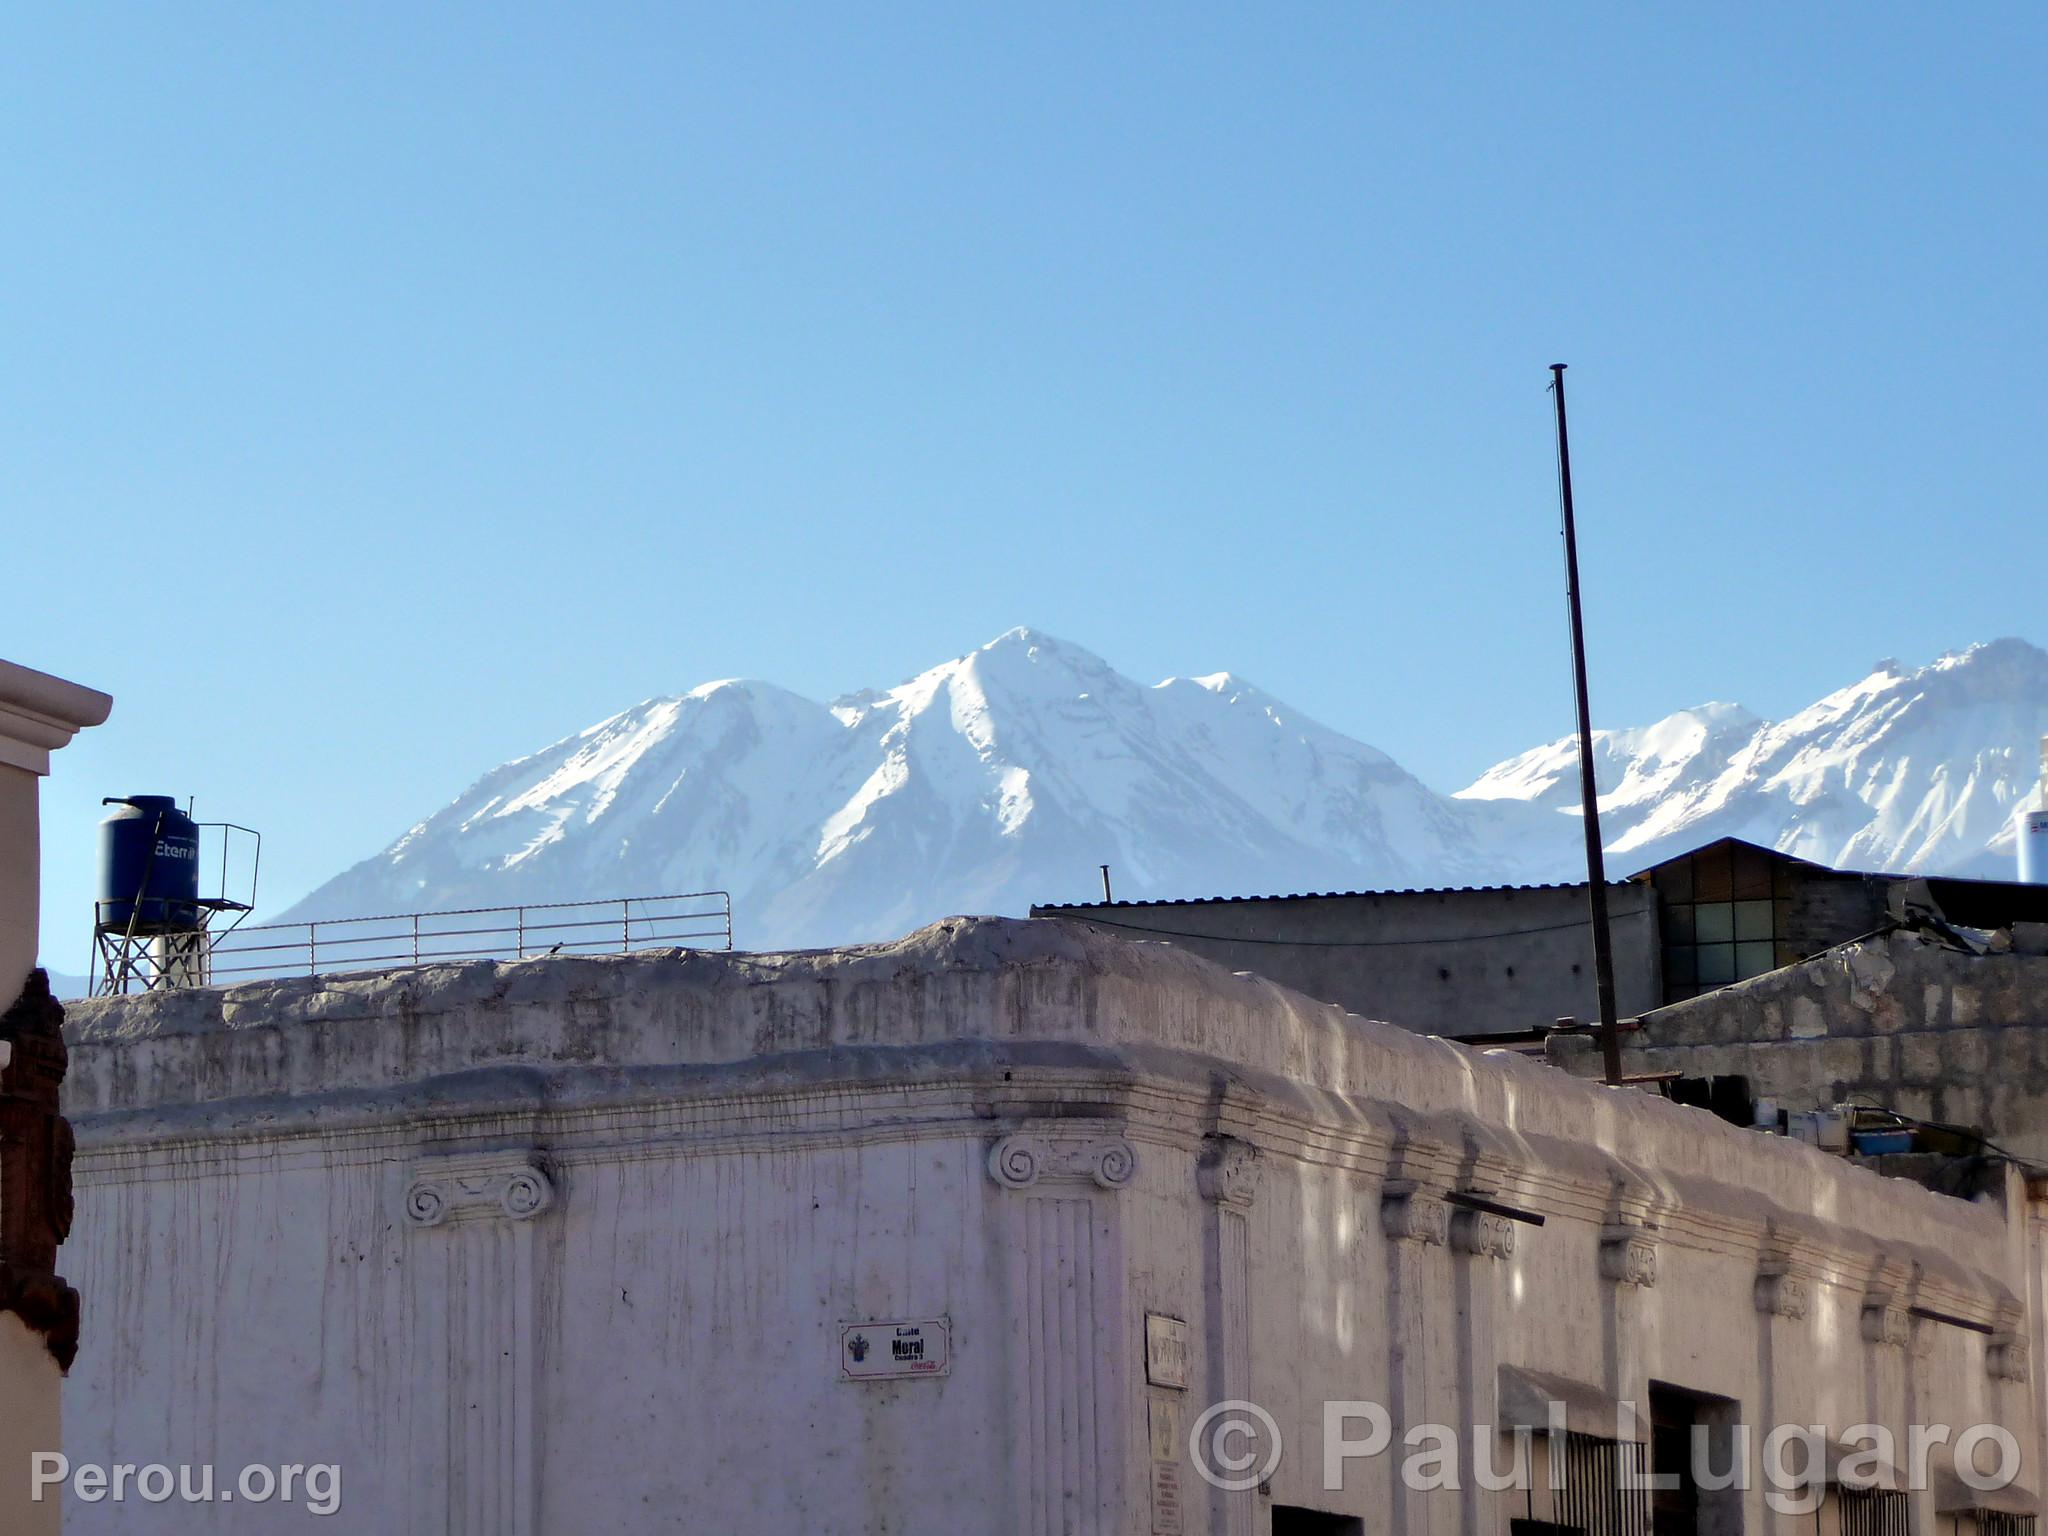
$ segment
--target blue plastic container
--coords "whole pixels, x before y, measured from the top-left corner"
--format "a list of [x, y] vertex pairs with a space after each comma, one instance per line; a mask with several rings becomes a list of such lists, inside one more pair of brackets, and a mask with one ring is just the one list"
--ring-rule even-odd
[[139, 795], [108, 802], [116, 808], [101, 824], [101, 858], [97, 922], [101, 928], [150, 934], [189, 931], [199, 926], [199, 840], [197, 826], [169, 796]]

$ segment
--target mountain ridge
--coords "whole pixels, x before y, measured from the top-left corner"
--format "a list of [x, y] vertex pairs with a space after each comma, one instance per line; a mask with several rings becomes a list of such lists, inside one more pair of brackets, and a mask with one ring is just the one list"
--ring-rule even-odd
[[[640, 703], [491, 771], [381, 852], [324, 883], [280, 920], [705, 889], [732, 891], [737, 940], [747, 947], [801, 947], [889, 936], [941, 915], [1093, 898], [1098, 864], [1111, 863], [1120, 898], [1569, 881], [1580, 874], [1575, 749], [1567, 736], [1496, 764], [1454, 796], [1429, 788], [1383, 751], [1330, 729], [1229, 671], [1138, 684], [1086, 649], [1022, 627], [887, 689], [864, 689], [821, 704], [760, 679], [723, 679]], [[2026, 731], [2048, 732], [2048, 653], [2011, 639], [1949, 653], [1915, 672], [1891, 662], [1776, 724], [1731, 703], [1695, 706], [1643, 727], [1595, 732], [1605, 834], [1616, 868], [1633, 868], [1716, 835], [1745, 835], [1821, 861], [1909, 860], [1926, 869], [1989, 868], [2035, 759]]]
[[[1635, 868], [1720, 836], [1738, 836], [1840, 868], [2012, 878], [2012, 813], [2038, 781], [2038, 739], [2048, 732], [2048, 651], [2009, 637], [1946, 652], [1919, 669], [1887, 658], [1858, 680], [1773, 723], [1732, 705], [1701, 705], [1632, 731], [1595, 731], [1603, 838], [1610, 852]], [[1576, 819], [1575, 747], [1568, 735], [1498, 764], [1457, 794], [1461, 797], [1538, 804]], [[1683, 751], [1667, 749], [1690, 725], [1696, 734]]]

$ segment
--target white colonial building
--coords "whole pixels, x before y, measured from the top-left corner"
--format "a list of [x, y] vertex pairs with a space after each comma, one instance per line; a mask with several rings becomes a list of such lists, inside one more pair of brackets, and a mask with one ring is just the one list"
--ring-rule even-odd
[[[461, 965], [113, 999], [75, 1006], [67, 1106], [79, 1136], [79, 1223], [66, 1253], [88, 1320], [65, 1411], [75, 1461], [340, 1466], [340, 1512], [307, 1528], [430, 1536], [590, 1536], [606, 1532], [835, 1536], [1450, 1533], [1562, 1528], [1675, 1531], [2013, 1531], [2030, 1523], [2043, 1415], [2026, 1363], [2041, 1311], [2039, 1213], [2018, 1176], [1990, 1201], [1954, 1200], [1654, 1098], [1362, 1020], [1175, 950], [1049, 923], [959, 918], [880, 947], [783, 955], [650, 954]], [[1776, 1512], [1765, 1487], [1613, 1492], [1615, 1468], [1665, 1467], [1696, 1425], [1717, 1450], [1780, 1424], [1815, 1425], [1831, 1448], [1878, 1424], [1898, 1447], [1827, 1485], [1819, 1510]], [[1513, 1428], [1560, 1423], [1559, 1455], [1537, 1443], [1531, 1487], [1408, 1487], [1399, 1447], [1325, 1471], [1326, 1430], [1367, 1439], [1377, 1403], [1393, 1428], [1478, 1426], [1489, 1465], [1509, 1468]], [[72, 1533], [296, 1529], [279, 1503], [142, 1506], [73, 1503]], [[1997, 1426], [2022, 1454], [2016, 1477], [1992, 1477], [1991, 1439], [1906, 1463], [1910, 1425]], [[1271, 1417], [1235, 1426], [1204, 1411], [1237, 1400]]]

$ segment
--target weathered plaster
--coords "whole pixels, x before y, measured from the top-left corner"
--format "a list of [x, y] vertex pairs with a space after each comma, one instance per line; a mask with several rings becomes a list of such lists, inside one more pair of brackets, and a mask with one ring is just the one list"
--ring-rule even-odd
[[[2037, 1447], [2032, 1399], [2009, 1372], [2032, 1321], [2032, 1249], [1997, 1206], [1954, 1201], [1651, 1098], [1361, 1020], [1165, 946], [1124, 943], [1063, 924], [958, 919], [883, 946], [785, 956], [655, 955], [472, 965], [94, 1002], [75, 1008], [69, 1106], [81, 1139], [76, 1270], [96, 1319], [67, 1392], [75, 1456], [110, 1460], [341, 1462], [350, 1531], [569, 1535], [586, 1531], [1089, 1532], [1145, 1530], [1154, 1487], [1144, 1316], [1182, 1319], [1194, 1344], [1186, 1418], [1224, 1396], [1265, 1404], [1301, 1453], [1273, 1474], [1270, 1499], [1434, 1530], [1505, 1527], [1504, 1495], [1417, 1502], [1379, 1461], [1327, 1494], [1315, 1458], [1324, 1400], [1378, 1399], [1412, 1422], [1492, 1423], [1497, 1366], [1522, 1366], [1640, 1402], [1654, 1378], [1807, 1422], [1999, 1419]], [[952, 1356], [943, 1376], [874, 1384], [838, 1379], [842, 1323], [944, 1318]], [[1253, 1532], [1266, 1495], [1210, 1493], [1182, 1466], [1188, 1532]], [[1540, 1227], [1468, 1223], [1447, 1196], [1477, 1192], [1545, 1219]], [[1985, 1334], [1913, 1320], [1908, 1304], [2011, 1331], [1997, 1370]], [[1901, 1366], [1864, 1332], [1877, 1290], [1881, 1338], [1895, 1309], [1911, 1357]], [[264, 1530], [257, 1513], [215, 1508], [205, 1530]], [[72, 1512], [74, 1533], [122, 1529], [101, 1506]]]

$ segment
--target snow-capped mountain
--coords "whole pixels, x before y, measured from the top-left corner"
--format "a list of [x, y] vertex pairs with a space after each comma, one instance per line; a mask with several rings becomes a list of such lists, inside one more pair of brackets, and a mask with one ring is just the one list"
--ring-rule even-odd
[[[1703, 704], [1637, 730], [1595, 731], [1603, 837], [1619, 869], [1634, 869], [1724, 835], [1739, 836], [1839, 868], [2013, 877], [2012, 812], [2038, 782], [2041, 738], [2048, 730], [2048, 654], [2021, 640], [2005, 639], [1947, 654], [1914, 671], [1885, 660], [1870, 675], [1778, 723], [1762, 721], [1734, 704]], [[1463, 800], [1541, 805], [1575, 820], [1579, 806], [1574, 739], [1568, 736], [1497, 765], [1459, 794]]]
[[1081, 648], [1021, 628], [897, 687], [821, 705], [760, 681], [725, 681], [644, 703], [492, 773], [385, 851], [318, 888], [286, 920], [718, 888], [732, 892], [737, 941], [748, 948], [837, 943], [889, 936], [952, 912], [1020, 913], [1033, 902], [1088, 899], [1099, 891], [1098, 865], [1110, 863], [1120, 898], [1511, 881], [1553, 877], [1569, 867], [1572, 825], [1534, 806], [1457, 801], [1428, 789], [1383, 753], [1325, 728], [1228, 673], [1140, 686]]
[[[1094, 899], [1105, 861], [1121, 898], [1168, 897], [1581, 879], [1574, 745], [1569, 737], [1501, 763], [1455, 797], [1435, 793], [1378, 750], [1327, 729], [1229, 673], [1139, 685], [1080, 648], [1022, 628], [894, 688], [821, 704], [760, 681], [723, 681], [641, 704], [492, 773], [380, 854], [319, 887], [286, 920], [717, 889], [732, 892], [737, 943], [762, 949], [885, 938], [951, 912], [1022, 913], [1031, 903]], [[1617, 873], [1730, 833], [1843, 867], [2010, 876], [2012, 809], [2035, 783], [2039, 737], [2048, 730], [2048, 653], [2006, 639], [1946, 656], [1911, 673], [1891, 663], [1778, 724], [1730, 704], [1703, 704], [1643, 728], [1596, 732], [1604, 830]]]

